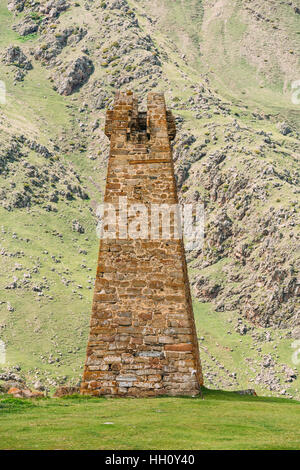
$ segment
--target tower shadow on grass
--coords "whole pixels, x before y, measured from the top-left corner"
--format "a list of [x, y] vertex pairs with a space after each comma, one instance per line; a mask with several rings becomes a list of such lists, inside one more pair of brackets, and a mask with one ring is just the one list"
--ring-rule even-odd
[[[243, 395], [235, 391], [229, 391], [210, 389], [202, 387], [202, 391], [204, 399], [208, 399], [224, 401], [231, 401], [250, 402], [261, 403], [259, 402], [270, 403], [277, 403], [290, 404], [292, 403], [296, 405], [300, 403], [299, 401], [287, 399], [288, 398], [282, 398], [259, 396], [247, 395]], [[196, 398], [201, 398], [200, 395]]]

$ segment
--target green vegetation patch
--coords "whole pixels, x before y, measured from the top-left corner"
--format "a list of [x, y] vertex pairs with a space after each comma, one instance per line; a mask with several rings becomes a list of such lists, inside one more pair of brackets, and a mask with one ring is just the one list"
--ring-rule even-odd
[[[246, 397], [233, 393], [208, 390], [204, 390], [204, 401], [200, 398], [171, 397], [138, 399], [114, 398], [116, 399], [74, 397], [66, 399], [45, 399], [36, 401], [35, 405], [21, 400], [15, 403], [27, 403], [16, 407], [9, 415], [2, 413], [0, 407], [0, 422], [1, 448], [10, 449], [113, 449], [119, 450], [159, 449], [300, 449], [300, 431], [298, 426], [300, 409], [299, 403], [282, 399]], [[23, 405], [23, 413], [17, 412]]]
[[29, 408], [32, 408], [36, 406], [34, 402], [30, 400], [26, 400], [18, 398], [9, 397], [1, 400], [0, 401], [0, 416], [4, 413], [16, 413], [16, 412], [25, 410]]

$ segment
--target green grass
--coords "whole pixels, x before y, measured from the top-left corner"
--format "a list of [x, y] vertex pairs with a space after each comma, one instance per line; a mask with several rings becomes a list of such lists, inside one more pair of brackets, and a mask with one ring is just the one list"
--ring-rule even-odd
[[31, 402], [20, 399], [3, 398], [0, 402], [0, 449], [78, 449], [82, 450], [93, 449], [135, 450], [142, 449], [194, 450], [199, 449], [300, 449], [299, 403], [281, 399], [272, 399], [240, 396], [233, 393], [204, 390], [204, 399], [196, 398], [113, 399], [80, 397], [59, 399], [42, 399]]
[[16, 32], [11, 29], [11, 27], [14, 22], [14, 18], [12, 13], [8, 11], [6, 4], [4, 4], [8, 2], [2, 2], [1, 0], [0, 9], [1, 24], [0, 39], [0, 47], [4, 46], [9, 45], [10, 42], [15, 40], [18, 36]]
[[29, 42], [27, 41], [35, 40], [38, 36], [38, 34], [36, 33], [32, 33], [25, 36], [21, 36], [17, 37], [17, 40], [21, 42], [22, 43]]
[[[58, 203], [58, 213], [47, 213], [37, 210], [30, 214], [20, 210], [17, 220], [11, 213], [1, 209], [2, 223], [5, 228], [14, 226], [15, 232], [31, 240], [24, 246], [23, 240], [15, 239], [7, 245], [1, 241], [1, 247], [5, 246], [10, 251], [23, 249], [27, 256], [18, 260], [23, 267], [22, 273], [31, 270], [39, 256], [39, 272], [32, 275], [33, 283], [40, 283], [43, 275], [47, 277], [49, 285], [46, 295], [53, 296], [53, 300], [35, 295], [31, 290], [14, 292], [3, 288], [5, 284], [10, 282], [11, 276], [8, 271], [11, 263], [0, 264], [3, 268], [1, 282], [2, 300], [11, 302], [15, 310], [8, 315], [6, 304], [0, 306], [1, 320], [7, 324], [6, 332], [2, 336], [7, 347], [7, 365], [19, 364], [26, 369], [33, 369], [37, 366], [57, 376], [68, 374], [77, 376], [84, 361], [93, 289], [88, 289], [88, 276], [94, 277], [98, 246], [94, 225], [87, 210], [84, 216], [79, 217], [81, 206], [88, 203], [78, 203], [77, 210], [70, 208], [63, 203]], [[71, 230], [71, 221], [80, 218], [87, 232], [81, 236]], [[48, 364], [47, 360], [41, 360], [42, 355], [47, 357], [52, 353], [56, 357], [58, 350], [64, 356], [57, 369], [58, 363]], [[61, 263], [55, 264], [51, 259], [51, 255], [62, 256]], [[63, 240], [50, 234], [63, 230], [64, 234]], [[93, 271], [79, 268], [85, 261], [88, 266], [93, 266]], [[63, 277], [73, 280], [67, 287], [62, 282]], [[77, 256], [68, 256], [70, 248], [66, 251], [66, 243]], [[87, 255], [78, 254], [80, 248], [87, 250]], [[48, 254], [43, 253], [47, 248]], [[82, 285], [81, 290], [76, 287]], [[89, 241], [84, 240], [89, 236]], [[54, 270], [49, 269], [49, 264]], [[33, 240], [33, 230], [35, 235]]]

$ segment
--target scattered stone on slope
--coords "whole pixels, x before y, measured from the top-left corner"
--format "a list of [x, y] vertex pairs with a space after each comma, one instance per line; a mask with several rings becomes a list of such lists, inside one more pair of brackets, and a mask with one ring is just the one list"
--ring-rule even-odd
[[208, 301], [213, 299], [216, 298], [222, 287], [219, 283], [217, 283], [212, 280], [208, 279], [204, 276], [199, 275], [201, 276], [197, 277], [194, 285], [197, 293], [197, 298], [201, 301]]
[[85, 233], [85, 229], [84, 228], [79, 222], [80, 221], [74, 220], [72, 222], [72, 230], [77, 232], [81, 234]]
[[292, 331], [292, 337], [295, 339], [300, 339], [300, 326], [295, 327]]
[[233, 392], [239, 394], [241, 395], [244, 395], [257, 396], [257, 394], [254, 389], [248, 389], [244, 390], [241, 390]]
[[46, 15], [53, 19], [58, 18], [60, 14], [68, 9], [70, 5], [66, 0], [50, 0], [44, 4], [39, 5], [39, 10], [41, 13]]
[[297, 379], [297, 372], [289, 367], [285, 365], [284, 367], [283, 365], [283, 372], [285, 376], [285, 382], [290, 383], [288, 382], [292, 382]]
[[[19, 136], [9, 142], [0, 153], [0, 175], [6, 177], [3, 182], [0, 192], [1, 198], [1, 205], [9, 211], [18, 208], [30, 207], [34, 204], [43, 204], [47, 201], [56, 203], [60, 199], [72, 200], [77, 197], [83, 200], [90, 198], [82, 186], [79, 175], [74, 171], [72, 167], [61, 163], [58, 159], [54, 159], [51, 151], [46, 147], [38, 143], [23, 136]], [[34, 151], [36, 155], [47, 159], [47, 163], [42, 161], [38, 164], [34, 165], [28, 162], [26, 153], [24, 148]], [[56, 210], [51, 206], [47, 204], [43, 206], [46, 210]], [[14, 179], [10, 184], [8, 176]]]
[[292, 131], [292, 129], [287, 123], [283, 122], [281, 124], [280, 122], [277, 126], [280, 133], [285, 136], [291, 133]]
[[87, 29], [77, 26], [71, 26], [60, 31], [56, 31], [54, 35], [52, 31], [43, 37], [43, 43], [37, 47], [33, 53], [35, 60], [42, 60], [45, 64], [49, 65], [51, 61], [57, 57], [62, 51], [65, 47], [76, 44], [82, 40], [87, 34]]
[[291, 5], [293, 6], [294, 11], [296, 14], [300, 14], [300, 7], [295, 4]]
[[8, 2], [7, 7], [9, 11], [13, 11], [22, 12], [24, 8], [26, 1], [27, 0], [8, 0]]
[[245, 324], [243, 323], [241, 319], [239, 319], [237, 324], [235, 328], [235, 331], [241, 335], [246, 335], [250, 328]]

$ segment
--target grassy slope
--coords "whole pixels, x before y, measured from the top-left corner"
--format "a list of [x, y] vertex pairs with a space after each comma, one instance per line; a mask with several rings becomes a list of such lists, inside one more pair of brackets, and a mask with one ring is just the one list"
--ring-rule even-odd
[[[78, 217], [76, 207], [69, 208], [64, 205], [59, 213], [45, 213], [38, 211], [30, 215], [31, 224], [25, 210], [21, 212], [16, 221], [14, 212], [6, 214], [4, 228], [9, 231], [10, 226], [17, 234], [22, 233], [22, 237], [28, 237], [30, 241], [24, 246], [23, 240], [10, 238], [9, 243], [1, 243], [2, 247], [14, 252], [23, 249], [25, 256], [19, 259], [2, 259], [2, 268], [9, 272], [17, 261], [24, 268], [15, 274], [21, 277], [24, 272], [28, 272], [38, 263], [38, 273], [32, 275], [32, 279], [40, 280], [43, 276], [47, 276], [49, 288], [45, 297], [39, 297], [37, 293], [25, 292], [19, 288], [16, 292], [8, 290], [2, 291], [1, 301], [9, 301], [16, 311], [7, 313], [6, 304], [1, 305], [6, 324], [5, 333], [8, 363], [21, 365], [31, 369], [38, 367], [63, 375], [67, 372], [74, 374], [82, 365], [85, 352], [93, 282], [88, 282], [89, 276], [93, 279], [96, 266], [98, 244], [93, 223], [85, 216]], [[71, 220], [78, 218], [86, 229], [85, 234], [80, 235], [71, 231]], [[57, 370], [57, 363], [46, 364], [51, 353], [56, 359], [61, 353], [63, 358]], [[58, 228], [57, 217], [59, 217], [59, 231], [64, 234], [63, 239], [53, 236], [49, 237], [49, 233], [56, 233]], [[53, 263], [51, 256], [62, 256], [60, 263]], [[8, 283], [12, 276], [2, 276], [2, 285]], [[68, 287], [62, 283], [62, 278], [73, 279]], [[81, 263], [92, 268], [93, 272], [81, 268]], [[87, 250], [87, 255], [78, 253], [80, 249]], [[67, 255], [72, 249], [72, 256]], [[40, 356], [46, 357], [43, 361]], [[35, 235], [32, 234], [33, 226]]]
[[[200, 353], [203, 365], [204, 374], [210, 370], [217, 370], [217, 376], [214, 380], [214, 385], [218, 383], [221, 389], [227, 388], [243, 389], [254, 388], [258, 394], [266, 394], [265, 388], [256, 382], [256, 377], [261, 371], [261, 365], [264, 356], [277, 354], [276, 363], [282, 389], [286, 388], [285, 378], [280, 372], [283, 363], [293, 368], [292, 357], [291, 339], [287, 337], [282, 337], [282, 332], [275, 329], [269, 329], [271, 341], [262, 340], [256, 347], [253, 335], [265, 338], [266, 329], [254, 327], [252, 334], [242, 336], [235, 331], [236, 321], [236, 312], [216, 312], [209, 303], [204, 304], [194, 301], [194, 310], [198, 336], [205, 339], [200, 341]], [[300, 385], [300, 380], [298, 376], [289, 389], [289, 393], [297, 395]], [[232, 372], [236, 372], [236, 381], [231, 377]], [[206, 386], [211, 385], [206, 378]], [[250, 325], [247, 321], [242, 322], [246, 324]], [[272, 391], [266, 393], [272, 395]]]
[[[58, 213], [47, 213], [41, 207], [36, 207], [29, 212], [25, 209], [18, 210], [18, 215], [0, 208], [0, 227], [6, 233], [0, 237], [0, 247], [10, 252], [23, 251], [25, 256], [9, 258], [1, 256], [0, 260], [1, 274], [0, 278], [1, 294], [0, 315], [1, 323], [4, 327], [1, 334], [6, 346], [6, 367], [19, 363], [32, 376], [34, 367], [40, 368], [51, 375], [60, 377], [68, 374], [78, 380], [85, 354], [91, 303], [93, 282], [88, 283], [88, 276], [93, 279], [96, 268], [98, 245], [95, 229], [95, 220], [89, 209], [89, 202], [69, 203], [62, 201], [57, 207]], [[45, 70], [36, 61], [33, 69], [18, 86], [14, 86], [11, 72], [0, 62], [0, 72], [6, 83], [7, 91], [7, 103], [0, 111], [6, 114], [4, 124], [9, 121], [8, 134], [23, 134], [48, 146], [50, 138], [57, 142], [65, 132], [71, 135], [74, 121], [71, 111], [75, 113], [82, 103], [72, 103], [75, 98], [65, 98], [54, 92]], [[49, 282], [49, 290], [47, 296], [40, 298], [31, 291], [20, 289], [13, 291], [3, 289], [12, 279], [12, 274], [16, 261], [22, 265], [22, 271], [14, 273], [20, 278], [35, 266], [39, 266], [38, 272], [31, 277], [38, 283], [45, 275]], [[4, 25], [0, 32], [0, 47], [6, 47], [11, 44], [20, 45], [25, 48], [38, 43], [39, 38], [24, 42], [10, 29], [15, 20], [8, 11], [5, 4], [1, 2], [0, 15]], [[94, 173], [94, 165], [85, 156], [75, 152], [71, 152], [63, 156], [64, 163], [74, 166], [86, 185], [90, 185], [89, 179]], [[73, 219], [79, 220], [85, 226], [85, 235], [72, 232], [71, 225]], [[30, 155], [28, 161], [43, 166], [43, 158]], [[48, 359], [51, 354], [56, 358], [62, 356], [63, 360], [49, 365]], [[56, 264], [51, 261], [52, 256], [63, 255], [61, 264]], [[102, 195], [91, 190], [90, 194], [99, 204]], [[73, 282], [67, 287], [61, 281], [62, 277], [71, 278]], [[103, 185], [104, 173], [94, 180]], [[15, 312], [8, 312], [6, 302], [10, 302]], [[53, 235], [57, 231], [63, 234], [63, 240]], [[87, 255], [79, 254], [79, 249], [87, 250]], [[17, 234], [17, 239], [12, 238], [13, 231]], [[81, 264], [85, 264], [89, 270], [81, 268]], [[24, 245], [24, 238], [31, 240]], [[54, 297], [51, 301], [48, 296]]]
[[[297, 106], [292, 104], [290, 84], [296, 77], [299, 70], [299, 62], [294, 55], [282, 47], [283, 40], [288, 40], [295, 44], [296, 50], [299, 49], [300, 39], [297, 33], [300, 21], [289, 6], [273, 2], [273, 12], [271, 1], [262, 6], [257, 2], [232, 2], [225, 0], [218, 3], [222, 6], [214, 12], [214, 9], [206, 9], [201, 36], [203, 51], [203, 61], [214, 84], [218, 86], [220, 91], [229, 97], [244, 101], [246, 100], [248, 105], [263, 107], [266, 112], [281, 112], [285, 110], [290, 113], [297, 112]], [[255, 10], [272, 20], [268, 23], [257, 21], [245, 8], [247, 3]], [[204, 0], [204, 5], [208, 7], [209, 1]], [[273, 41], [269, 40], [271, 35]], [[275, 25], [278, 29], [273, 29]]]
[[128, 399], [89, 399], [83, 398], [43, 399], [33, 403], [19, 399], [4, 399], [0, 401], [0, 449], [68, 449], [93, 449], [136, 450], [181, 449], [188, 450], [198, 449], [299, 449], [300, 433], [298, 424], [300, 408], [298, 402], [290, 402], [286, 400], [249, 397], [241, 397], [232, 393], [205, 391], [203, 401], [199, 398], [164, 398], [136, 400]]

